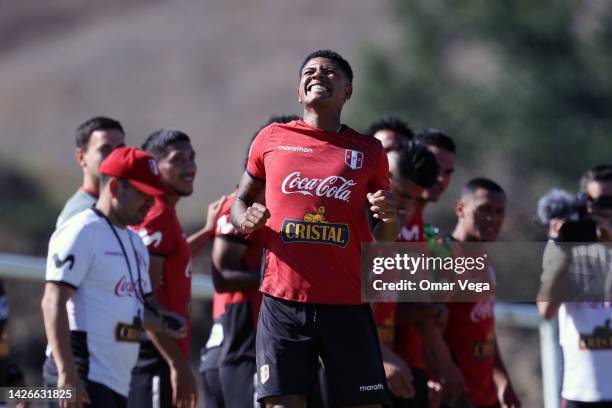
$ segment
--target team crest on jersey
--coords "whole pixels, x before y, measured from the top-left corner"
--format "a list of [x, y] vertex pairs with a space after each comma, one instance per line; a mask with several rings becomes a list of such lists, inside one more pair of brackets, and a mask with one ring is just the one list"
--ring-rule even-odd
[[594, 327], [593, 333], [580, 333], [579, 347], [583, 350], [599, 350], [612, 349], [612, 334], [611, 319], [607, 319], [603, 325]]
[[269, 366], [270, 365], [266, 364], [260, 367], [260, 380], [261, 384], [264, 384], [269, 380], [270, 376]]
[[490, 359], [494, 358], [495, 348], [495, 339], [493, 333], [489, 333], [484, 340], [476, 341], [473, 344], [473, 355], [476, 360], [483, 360]]
[[331, 223], [325, 219], [325, 206], [320, 206], [315, 213], [305, 214], [302, 220], [285, 219], [281, 228], [281, 236], [284, 243], [313, 243], [334, 245], [343, 248], [347, 246], [349, 239], [349, 229], [347, 224]]
[[364, 155], [363, 152], [355, 150], [345, 149], [345, 162], [351, 169], [356, 170], [362, 168]]

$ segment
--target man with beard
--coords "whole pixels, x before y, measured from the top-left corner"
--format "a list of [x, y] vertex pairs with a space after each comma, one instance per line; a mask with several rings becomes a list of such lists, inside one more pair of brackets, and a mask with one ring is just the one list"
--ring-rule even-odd
[[[126, 406], [131, 373], [138, 357], [140, 333], [143, 328], [158, 331], [162, 330], [174, 337], [185, 337], [187, 325], [181, 318], [160, 306], [149, 296], [152, 292], [148, 274], [149, 256], [140, 238], [126, 227], [141, 223], [154, 202], [153, 196], [162, 195], [164, 190], [154, 158], [142, 150], [124, 147], [115, 150], [100, 165], [100, 196], [95, 207], [83, 211], [64, 223], [54, 232], [49, 244], [45, 287], [42, 306], [46, 333], [50, 348], [43, 370], [46, 384], [60, 388], [73, 388], [77, 407], [84, 403], [92, 407], [119, 408]], [[68, 406], [68, 399], [60, 399], [59, 404], [63, 407]]]
[[[384, 150], [376, 139], [356, 132], [341, 123], [340, 119], [343, 106], [352, 94], [353, 71], [347, 61], [334, 51], [323, 50], [308, 54], [299, 69], [298, 101], [304, 106], [303, 119], [289, 124], [273, 124], [262, 130], [252, 144], [246, 171], [243, 176], [231, 211], [232, 224], [244, 235], [263, 228], [266, 252], [260, 289], [264, 294], [257, 330], [256, 348], [258, 372], [257, 393], [267, 406], [302, 407], [317, 381], [319, 356], [325, 368], [332, 400], [339, 406], [380, 406], [385, 398], [385, 380], [377, 334], [370, 306], [361, 302], [361, 280], [360, 267], [361, 243], [373, 240], [367, 215], [370, 211], [377, 221], [373, 234], [378, 241], [394, 241], [398, 231], [395, 198], [389, 191], [388, 164]], [[265, 189], [265, 206], [255, 201]]]
[[186, 407], [194, 406], [197, 399], [196, 383], [190, 368], [188, 359], [191, 336], [191, 294], [192, 258], [202, 251], [212, 236], [214, 221], [221, 200], [209, 205], [206, 225], [200, 230], [186, 239], [176, 213], [176, 205], [181, 198], [192, 194], [196, 172], [195, 153], [188, 136], [179, 130], [169, 129], [160, 129], [149, 136], [141, 147], [156, 159], [165, 193], [157, 198], [143, 223], [133, 228], [140, 236], [148, 249], [151, 260], [149, 270], [153, 290], [160, 304], [180, 315], [188, 321], [188, 335], [183, 339], [175, 340], [161, 333], [147, 332], [148, 338], [142, 341], [137, 365], [133, 372], [128, 406], [138, 408], [154, 406], [154, 400], [161, 407], [181, 406]]

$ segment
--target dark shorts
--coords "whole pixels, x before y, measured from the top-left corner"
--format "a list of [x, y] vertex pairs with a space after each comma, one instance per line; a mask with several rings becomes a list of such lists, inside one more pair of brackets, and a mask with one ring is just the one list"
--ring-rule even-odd
[[590, 402], [585, 402], [566, 400], [562, 400], [561, 407], [564, 408], [612, 408], [612, 401]]
[[383, 404], [386, 394], [386, 383], [376, 328], [369, 305], [329, 305], [294, 302], [264, 296], [260, 311], [257, 332], [256, 347], [258, 374], [257, 379], [257, 393], [260, 400], [266, 397], [288, 395], [311, 395], [317, 382], [320, 357], [326, 372], [330, 400], [333, 406], [342, 405]]
[[128, 407], [133, 408], [150, 408], [155, 407], [168, 408], [172, 408], [172, 392], [169, 366], [151, 342], [142, 342], [139, 354], [139, 358], [136, 365], [132, 371], [130, 387], [130, 393], [128, 399]]
[[204, 405], [208, 408], [251, 408], [256, 406], [255, 381], [255, 373], [256, 367], [254, 359], [247, 359], [228, 365], [222, 366], [217, 369], [213, 369], [201, 371], [204, 391]]

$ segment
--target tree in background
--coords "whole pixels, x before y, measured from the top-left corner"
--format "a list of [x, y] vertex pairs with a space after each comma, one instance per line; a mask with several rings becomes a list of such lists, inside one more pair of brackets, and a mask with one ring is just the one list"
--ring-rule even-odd
[[366, 70], [355, 121], [365, 127], [360, 119], [396, 113], [421, 127], [436, 127], [446, 130], [457, 139], [459, 146], [459, 162], [465, 168], [482, 171], [481, 163], [489, 157], [508, 161], [513, 179], [525, 184], [538, 178], [563, 184], [576, 190], [579, 174], [593, 164], [612, 161], [612, 4], [604, 1], [579, 2], [568, 0], [533, 2], [525, 0], [474, 0], [467, 2], [416, 0], [395, 0], [392, 11], [401, 29], [400, 46], [392, 50], [367, 50], [365, 59]]

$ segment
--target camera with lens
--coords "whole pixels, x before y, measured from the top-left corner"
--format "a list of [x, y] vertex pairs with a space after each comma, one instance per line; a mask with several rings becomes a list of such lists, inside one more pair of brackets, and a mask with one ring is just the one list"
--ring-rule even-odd
[[597, 226], [596, 222], [588, 217], [588, 207], [594, 205], [594, 200], [590, 199], [586, 193], [578, 193], [573, 198], [568, 208], [568, 214], [564, 217], [566, 221], [560, 229], [558, 240], [561, 242], [593, 242], [597, 241]]
[[572, 194], [563, 190], [557, 189], [552, 189], [539, 200], [537, 210], [537, 220], [543, 225], [548, 225], [554, 219], [565, 220], [558, 233], [557, 241], [562, 242], [593, 242], [597, 240], [596, 228], [596, 224], [588, 215], [588, 209], [594, 205], [594, 201], [590, 199], [586, 193]]

